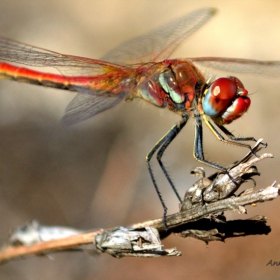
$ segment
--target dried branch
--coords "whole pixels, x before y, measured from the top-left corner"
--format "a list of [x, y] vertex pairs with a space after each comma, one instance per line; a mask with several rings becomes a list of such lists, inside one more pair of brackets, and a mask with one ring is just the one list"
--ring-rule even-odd
[[168, 231], [165, 230], [162, 218], [135, 224], [127, 228], [119, 227], [114, 229], [90, 231], [82, 233], [78, 230], [60, 227], [46, 227], [34, 222], [17, 230], [11, 235], [9, 240], [0, 253], [0, 263], [17, 258], [33, 255], [43, 255], [55, 252], [69, 250], [82, 250], [91, 254], [105, 252], [115, 257], [133, 256], [142, 257], [177, 256], [182, 255], [175, 248], [163, 250], [161, 240], [173, 232], [182, 237], [194, 237], [207, 243], [211, 241], [223, 241], [228, 238], [258, 234], [266, 234], [270, 233], [270, 227], [266, 225], [266, 217], [260, 216], [245, 220], [226, 221], [223, 211], [237, 211], [241, 213], [246, 213], [245, 206], [276, 199], [279, 195], [279, 188], [274, 183], [265, 189], [259, 190], [250, 189], [238, 195], [234, 196], [241, 184], [248, 180], [253, 180], [252, 177], [259, 174], [254, 164], [263, 159], [274, 157], [270, 154], [263, 154], [259, 156], [255, 156], [258, 151], [264, 148], [260, 140], [244, 158], [229, 169], [227, 174], [214, 174], [206, 179], [203, 169], [197, 168], [192, 172], [200, 178], [186, 193], [179, 212], [168, 216], [166, 220]]

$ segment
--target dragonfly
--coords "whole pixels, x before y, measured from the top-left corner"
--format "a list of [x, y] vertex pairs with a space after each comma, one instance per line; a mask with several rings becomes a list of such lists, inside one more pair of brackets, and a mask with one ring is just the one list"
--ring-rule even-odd
[[[249, 109], [251, 102], [246, 89], [241, 81], [236, 76], [223, 76], [216, 79], [207, 79], [206, 71], [222, 70], [226, 72], [259, 74], [278, 77], [280, 73], [280, 61], [264, 61], [232, 58], [204, 57], [181, 59], [169, 59], [170, 55], [183, 41], [211, 19], [216, 12], [214, 8], [203, 8], [187, 14], [150, 31], [143, 35], [122, 43], [99, 59], [94, 59], [62, 54], [12, 40], [0, 36], [0, 78], [77, 92], [76, 97], [70, 102], [62, 119], [62, 125], [67, 126], [83, 121], [115, 106], [123, 100], [131, 100], [139, 98], [159, 108], [166, 108], [180, 116], [180, 121], [173, 126], [154, 146], [146, 156], [147, 167], [154, 186], [164, 211], [164, 224], [166, 228], [167, 207], [163, 199], [151, 167], [151, 160], [156, 152], [157, 161], [180, 203], [182, 200], [161, 159], [166, 149], [183, 128], [190, 117], [195, 118], [195, 130], [193, 154], [194, 158], [200, 162], [223, 172], [227, 172], [227, 168], [207, 160], [204, 155], [203, 144], [203, 122], [208, 127], [218, 140], [252, 150], [247, 141], [256, 141], [254, 137], [236, 137], [224, 126], [239, 118]], [[58, 70], [59, 74], [38, 71], [25, 66], [34, 67], [53, 67]]]

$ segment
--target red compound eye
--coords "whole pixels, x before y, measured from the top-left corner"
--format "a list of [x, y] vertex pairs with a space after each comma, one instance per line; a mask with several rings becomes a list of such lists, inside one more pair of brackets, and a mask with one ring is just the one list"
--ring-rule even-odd
[[223, 77], [214, 81], [206, 93], [202, 104], [204, 111], [208, 116], [213, 117], [218, 117], [222, 115], [227, 109], [235, 98], [238, 93], [238, 87], [234, 81], [230, 78], [227, 78]]
[[251, 102], [249, 98], [245, 96], [241, 96], [236, 99], [235, 100], [233, 103], [225, 112], [221, 117], [223, 125], [224, 124], [228, 124], [237, 119], [241, 117], [249, 108]]
[[248, 92], [244, 87], [244, 86], [238, 78], [230, 76], [232, 77], [223, 77], [219, 78], [212, 83], [210, 87], [206, 90], [202, 105], [204, 110], [205, 114], [212, 118], [216, 119], [219, 124], [224, 124], [229, 123], [243, 115], [248, 109], [250, 105], [250, 100], [247, 96]]

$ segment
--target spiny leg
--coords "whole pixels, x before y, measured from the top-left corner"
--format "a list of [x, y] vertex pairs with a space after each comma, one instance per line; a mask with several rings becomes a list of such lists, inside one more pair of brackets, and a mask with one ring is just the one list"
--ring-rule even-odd
[[156, 191], [162, 205], [164, 212], [164, 226], [167, 231], [166, 218], [167, 211], [167, 207], [165, 204], [163, 199], [156, 182], [152, 169], [150, 163], [150, 161], [152, 157], [158, 148], [164, 143], [165, 139], [168, 134], [168, 133], [160, 139], [151, 150], [147, 155], [146, 158], [147, 165], [149, 173]]
[[164, 152], [169, 145], [173, 140], [179, 133], [188, 121], [189, 117], [188, 115], [183, 115], [182, 118], [182, 120], [170, 130], [166, 136], [165, 142], [162, 145], [160, 149], [157, 154], [157, 159], [161, 168], [163, 171], [167, 179], [170, 184], [180, 203], [182, 203], [182, 200], [180, 196], [165, 167], [161, 160], [162, 157]]
[[250, 141], [257, 142], [257, 140], [253, 137], [237, 137], [234, 135], [227, 129], [223, 126], [221, 125], [217, 125], [217, 126], [224, 134], [228, 136], [228, 138], [234, 141]]
[[[237, 137], [234, 135], [223, 126], [219, 125], [216, 126], [228, 137], [228, 138], [236, 143], [237, 142], [239, 142], [240, 145], [241, 143], [240, 142], [245, 141], [250, 141], [257, 142], [257, 140], [253, 137]], [[267, 146], [267, 144], [262, 142], [260, 143], [265, 149]], [[256, 156], [257, 156], [253, 151], [250, 145], [250, 149], [252, 153]]]
[[[222, 125], [214, 124], [230, 139], [226, 139], [221, 133], [220, 134], [213, 124], [209, 121], [205, 115], [203, 115], [203, 119], [206, 124], [211, 131], [219, 141], [233, 145], [241, 147], [245, 147], [247, 148], [255, 155], [252, 149], [251, 145], [243, 143], [241, 142], [244, 141], [252, 141], [257, 142], [257, 140], [253, 137], [236, 137]], [[262, 143], [264, 147], [268, 146], [264, 143]]]
[[[237, 184], [234, 180], [230, 175], [227, 168], [224, 167], [216, 164], [209, 161], [205, 160], [203, 149], [203, 131], [201, 115], [199, 113], [195, 113], [194, 116], [196, 121], [195, 130], [194, 151], [194, 156], [198, 161], [203, 163], [209, 166], [217, 169], [226, 173], [232, 181], [233, 183]], [[211, 123], [207, 120], [208, 126], [214, 134], [220, 141], [220, 138], [216, 135], [220, 135], [225, 141], [222, 142], [225, 142], [231, 143], [231, 141], [224, 139], [222, 135], [218, 132], [217, 131]], [[252, 153], [254, 153], [254, 152], [250, 145], [247, 145], [243, 143], [237, 143], [242, 145], [238, 145], [240, 146], [249, 147]], [[209, 124], [211, 125], [211, 128], [210, 128], [208, 124]], [[214, 130], [212, 130], [213, 127]]]
[[182, 119], [179, 123], [174, 125], [155, 145], [147, 155], [146, 160], [149, 172], [150, 175], [155, 188], [159, 198], [164, 210], [164, 225], [167, 230], [166, 222], [167, 208], [165, 204], [163, 199], [156, 182], [151, 166], [150, 161], [156, 151], [160, 148], [160, 149], [157, 155], [158, 162], [171, 186], [173, 190], [180, 202], [181, 203], [182, 201], [180, 196], [177, 191], [162, 162], [161, 163], [161, 158], [165, 150], [172, 141], [178, 134], [185, 125], [187, 122], [189, 117], [186, 115], [182, 115]]
[[209, 161], [205, 160], [203, 149], [203, 131], [201, 115], [199, 113], [195, 113], [194, 115], [196, 123], [195, 126], [195, 130], [194, 145], [193, 154], [195, 158], [195, 159], [204, 164], [217, 169], [223, 171], [227, 172], [227, 169], [224, 167], [216, 164]]

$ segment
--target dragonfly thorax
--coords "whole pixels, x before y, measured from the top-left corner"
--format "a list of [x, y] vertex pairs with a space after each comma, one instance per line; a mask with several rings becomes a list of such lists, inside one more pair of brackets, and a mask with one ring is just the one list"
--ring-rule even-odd
[[176, 60], [166, 60], [160, 63], [162, 67], [160, 71], [155, 71], [153, 74], [139, 82], [137, 89], [137, 96], [159, 107], [165, 108], [166, 107], [170, 110], [176, 112], [182, 112], [189, 111], [196, 94], [196, 85], [199, 83], [205, 83], [204, 79], [200, 73], [191, 62]]

